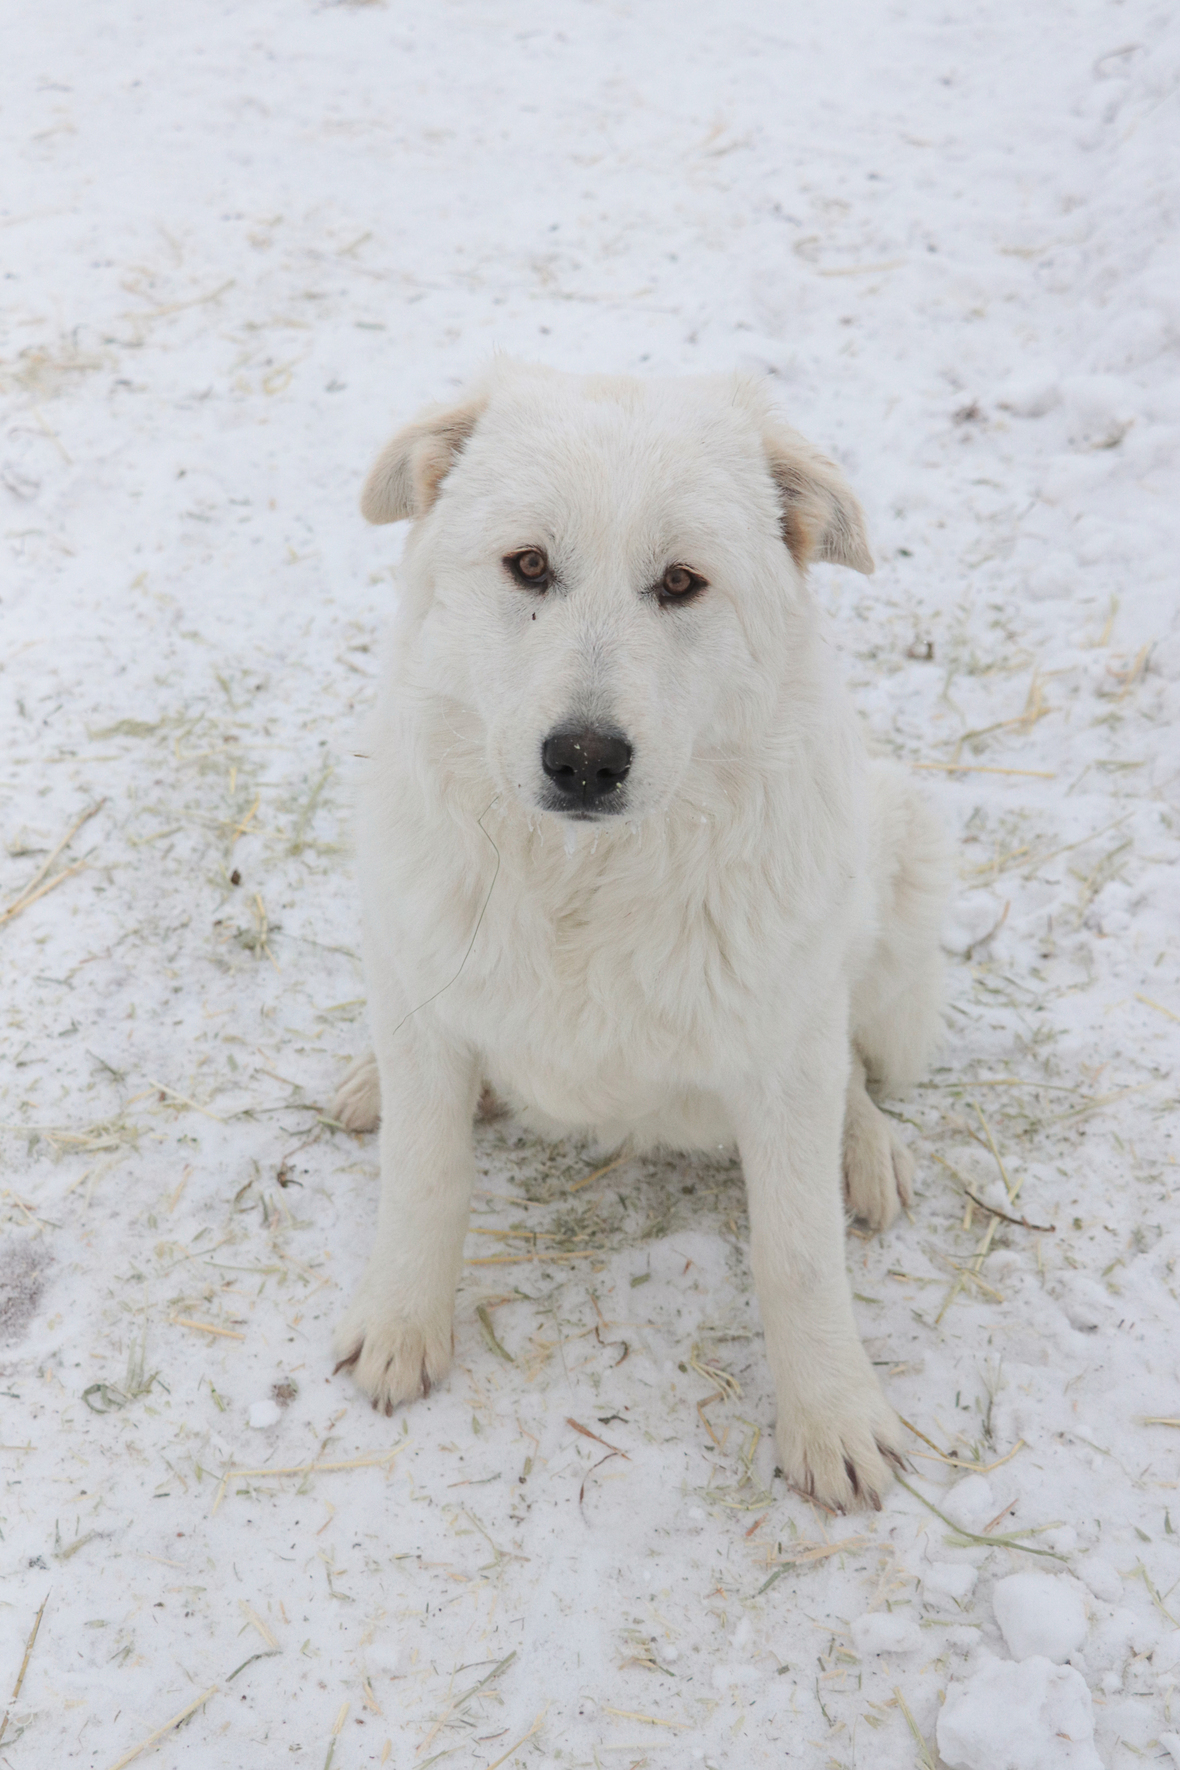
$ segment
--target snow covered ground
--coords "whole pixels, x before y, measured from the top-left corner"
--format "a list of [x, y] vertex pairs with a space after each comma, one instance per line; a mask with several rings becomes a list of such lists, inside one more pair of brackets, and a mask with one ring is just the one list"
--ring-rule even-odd
[[[5, 13], [0, 611], [0, 925], [5, 1061], [0, 1086], [0, 1700], [8, 1698], [44, 1600], [0, 1764], [108, 1770], [186, 1710], [142, 1761], [219, 1767], [780, 1765], [997, 1770], [1180, 1763], [1180, 1224], [1176, 1216], [1180, 783], [1176, 472], [1180, 426], [1180, 33], [1155, 0], [674, 4], [667, 0], [401, 0], [396, 4], [12, 0]], [[388, 1422], [330, 1369], [329, 1330], [362, 1266], [375, 1208], [375, 1145], [323, 1122], [336, 1077], [366, 1039], [348, 839], [351, 754], [393, 588], [399, 534], [364, 530], [355, 497], [374, 449], [422, 400], [446, 395], [496, 347], [567, 368], [676, 373], [741, 365], [770, 374], [797, 426], [841, 457], [868, 510], [880, 568], [872, 580], [816, 573], [873, 740], [918, 767], [961, 843], [946, 1046], [929, 1082], [895, 1103], [922, 1160], [915, 1211], [883, 1240], [848, 1239], [862, 1331], [912, 1435], [915, 1474], [876, 1517], [823, 1517], [774, 1478], [771, 1395], [747, 1270], [741, 1177], [731, 1164], [632, 1160], [594, 1178], [596, 1152], [485, 1126], [451, 1382]]]

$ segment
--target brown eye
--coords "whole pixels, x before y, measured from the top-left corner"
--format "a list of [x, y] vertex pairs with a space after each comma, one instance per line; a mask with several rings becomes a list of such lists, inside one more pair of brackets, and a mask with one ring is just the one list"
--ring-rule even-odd
[[505, 558], [504, 563], [518, 582], [530, 588], [543, 590], [547, 587], [550, 577], [549, 561], [545, 552], [539, 548], [528, 548]]
[[705, 585], [705, 580], [686, 566], [676, 564], [667, 568], [659, 585], [659, 600], [664, 603], [675, 602], [684, 602], [692, 599]]

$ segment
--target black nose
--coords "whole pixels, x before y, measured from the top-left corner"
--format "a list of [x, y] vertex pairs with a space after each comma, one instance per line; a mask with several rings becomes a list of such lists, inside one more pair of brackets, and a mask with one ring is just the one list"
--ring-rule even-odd
[[621, 786], [628, 773], [632, 758], [632, 747], [621, 733], [591, 729], [554, 731], [542, 743], [542, 763], [544, 772], [556, 793], [554, 808], [577, 805], [587, 808], [605, 809], [603, 802]]

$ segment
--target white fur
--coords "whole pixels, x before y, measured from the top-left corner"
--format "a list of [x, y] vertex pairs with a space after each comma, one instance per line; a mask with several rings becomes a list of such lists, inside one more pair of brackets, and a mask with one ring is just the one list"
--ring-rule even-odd
[[[900, 1453], [898, 1427], [856, 1334], [844, 1258], [844, 1201], [879, 1228], [910, 1198], [911, 1160], [865, 1090], [866, 1073], [892, 1083], [918, 1073], [937, 1030], [941, 978], [937, 931], [947, 865], [941, 836], [900, 771], [867, 760], [805, 581], [809, 557], [872, 569], [860, 510], [836, 468], [773, 418], [758, 387], [741, 378], [636, 381], [569, 377], [503, 362], [459, 405], [427, 413], [388, 445], [368, 481], [362, 506], [372, 521], [415, 519], [405, 553], [403, 600], [371, 733], [357, 827], [373, 1052], [345, 1078], [335, 1112], [356, 1129], [383, 1121], [376, 1244], [335, 1344], [376, 1405], [409, 1400], [446, 1374], [473, 1172], [471, 1121], [483, 1083], [544, 1133], [593, 1132], [607, 1145], [739, 1148], [748, 1187], [753, 1271], [778, 1399], [778, 1458], [789, 1481], [836, 1507], [877, 1500]], [[634, 747], [620, 812], [583, 823], [541, 807], [543, 739], [569, 720], [619, 727]], [[519, 586], [501, 561], [524, 547], [546, 548], [559, 580], [543, 597]], [[671, 564], [689, 565], [709, 586], [687, 606], [661, 606], [650, 591]]]

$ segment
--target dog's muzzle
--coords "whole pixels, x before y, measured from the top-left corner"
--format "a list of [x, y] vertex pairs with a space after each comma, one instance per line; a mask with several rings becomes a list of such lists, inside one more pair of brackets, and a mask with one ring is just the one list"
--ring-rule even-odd
[[623, 810], [622, 787], [632, 765], [632, 746], [619, 730], [583, 729], [554, 731], [543, 741], [541, 756], [543, 771], [546, 777], [545, 808], [576, 816], [594, 816], [614, 813]]

